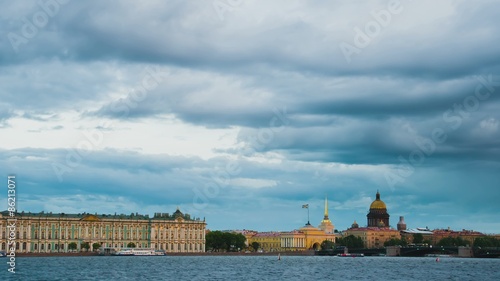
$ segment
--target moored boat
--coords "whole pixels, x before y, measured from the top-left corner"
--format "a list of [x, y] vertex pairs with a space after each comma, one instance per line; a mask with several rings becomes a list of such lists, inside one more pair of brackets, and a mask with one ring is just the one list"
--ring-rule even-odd
[[337, 254], [338, 257], [364, 257], [364, 254], [360, 253], [362, 254], [354, 253], [345, 253], [341, 254]]
[[122, 248], [111, 255], [120, 256], [164, 256], [166, 255], [165, 251], [161, 250], [156, 250], [153, 248]]

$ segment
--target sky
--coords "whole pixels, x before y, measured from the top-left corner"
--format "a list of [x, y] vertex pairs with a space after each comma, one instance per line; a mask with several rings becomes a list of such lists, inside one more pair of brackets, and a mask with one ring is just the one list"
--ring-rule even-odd
[[[18, 211], [114, 214], [173, 212], [177, 209], [207, 221], [207, 229], [250, 229], [260, 231], [286, 231], [301, 228], [308, 220], [308, 211], [300, 206], [309, 203], [310, 223], [317, 226], [323, 218], [324, 200], [328, 197], [330, 218], [336, 229], [345, 230], [356, 220], [362, 227], [377, 190], [386, 204], [394, 228], [402, 215], [409, 227], [472, 229], [486, 233], [500, 233], [500, 172], [500, 63], [498, 1], [282, 1], [215, 0], [201, 1], [113, 1], [35, 0], [31, 1], [0, 1], [0, 175], [16, 175], [16, 198]], [[7, 210], [7, 185], [0, 194], [0, 206]]]

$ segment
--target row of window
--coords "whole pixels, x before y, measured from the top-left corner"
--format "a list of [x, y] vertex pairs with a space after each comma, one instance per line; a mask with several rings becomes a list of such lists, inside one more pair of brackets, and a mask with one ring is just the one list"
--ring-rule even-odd
[[[32, 239], [59, 239], [59, 236], [57, 232], [53, 235], [50, 231], [46, 236], [43, 231], [40, 236], [36, 230]], [[114, 237], [119, 237], [115, 239], [133, 239], [131, 240], [138, 239], [146, 239], [141, 232], [137, 236], [133, 234], [131, 236], [125, 237], [123, 233], [120, 235], [116, 231]], [[202, 239], [202, 235], [195, 234], [191, 234], [185, 239]], [[95, 235], [94, 238], [110, 239], [112, 238], [108, 233], [105, 235]], [[181, 235], [178, 233], [177, 237], [175, 237], [174, 233], [171, 233], [170, 238], [172, 240], [176, 239], [174, 238], [180, 239]], [[69, 237], [72, 235], [68, 235], [68, 239], [79, 239], [78, 235], [73, 235], [73, 237]], [[166, 239], [169, 235], [163, 235], [161, 232], [159, 239]], [[27, 233], [23, 231], [22, 239], [27, 239]], [[60, 239], [67, 239], [64, 233], [60, 234]], [[2, 235], [2, 239], [5, 239], [7, 235], [5, 231]], [[21, 239], [19, 231], [18, 233], [17, 231], [16, 236], [17, 239]], [[83, 235], [82, 239], [90, 236], [90, 235]], [[155, 235], [154, 239], [158, 239], [158, 235]]]
[[[144, 231], [149, 227], [143, 226], [136, 227], [136, 226], [131, 227], [126, 225], [121, 225], [117, 226], [113, 225], [95, 225], [93, 226], [86, 226], [89, 230], [93, 228], [96, 229], [100, 229], [100, 228], [104, 229], [108, 228], [109, 229], [117, 229], [119, 228], [128, 231], [133, 231], [142, 230]], [[73, 228], [75, 229], [80, 228], [84, 228], [84, 226], [76, 224], [62, 226], [57, 224], [43, 225], [32, 224], [30, 228], [52, 228], [69, 229]], [[154, 226], [151, 228], [156, 230], [160, 229], [165, 230], [184, 229], [186, 231], [203, 231], [204, 228], [197, 226], [189, 226], [183, 228], [179, 226], [171, 226], [173, 227], [165, 226]]]
[[[52, 244], [47, 244], [46, 247], [43, 243], [38, 246], [39, 244], [35, 243], [33, 249], [38, 252], [40, 246], [40, 250], [59, 250], [59, 249], [64, 250], [66, 246], [63, 244], [54, 244], [54, 246], [52, 249]], [[196, 250], [194, 251], [202, 250], [202, 244], [184, 244], [184, 250], [191, 250], [189, 251]], [[176, 247], [178, 251], [182, 250], [182, 244], [163, 244], [161, 248], [163, 250], [168, 250], [169, 247], [171, 251]], [[27, 243], [25, 242], [22, 243], [16, 242], [16, 250], [20, 250], [21, 244], [23, 250], [27, 250]], [[115, 248], [122, 247], [126, 247], [126, 243], [115, 243], [114, 246]], [[6, 242], [2, 242], [0, 250], [6, 251]], [[103, 243], [104, 248], [113, 245], [107, 245], [107, 243]], [[140, 248], [143, 246], [139, 243], [138, 247]], [[177, 245], [177, 247], [174, 246]]]

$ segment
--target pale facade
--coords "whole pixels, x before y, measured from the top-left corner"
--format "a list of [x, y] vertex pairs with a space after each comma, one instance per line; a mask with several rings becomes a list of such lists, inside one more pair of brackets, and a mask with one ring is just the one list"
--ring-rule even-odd
[[307, 244], [305, 235], [304, 233], [297, 230], [293, 230], [295, 231], [287, 232], [282, 232], [280, 238], [280, 242], [281, 248], [285, 251], [301, 251], [306, 249], [306, 244]]
[[337, 234], [331, 233], [326, 233], [322, 230], [311, 225], [307, 225], [297, 230], [286, 232], [267, 232], [257, 233], [248, 239], [249, 246], [253, 242], [258, 242], [261, 249], [267, 252], [280, 251], [301, 251], [313, 249], [319, 250], [323, 241], [328, 240], [334, 242]]
[[324, 217], [318, 228], [315, 227], [308, 223], [302, 228], [288, 232], [267, 232], [257, 233], [247, 238], [249, 246], [253, 242], [257, 242], [260, 244], [260, 248], [266, 251], [301, 251], [313, 249], [319, 250], [322, 242], [326, 240], [334, 242], [338, 234], [334, 233], [334, 226], [330, 220], [328, 214], [328, 202], [326, 197], [325, 199], [325, 206]]
[[254, 242], [255, 242], [259, 243], [260, 247], [263, 251], [270, 252], [277, 251], [281, 251], [281, 233], [279, 232], [260, 232], [262, 233], [258, 233], [254, 234], [248, 241], [249, 246], [250, 245]]
[[369, 248], [380, 248], [384, 247], [384, 243], [389, 240], [394, 239], [402, 239], [399, 231], [395, 229], [388, 228], [370, 227], [362, 227], [360, 228], [350, 228], [344, 232], [344, 236], [355, 235], [353, 236], [360, 237], [363, 241], [364, 247]]
[[336, 234], [332, 233], [327, 233], [323, 230], [315, 227], [311, 225], [307, 225], [297, 230], [290, 232], [286, 232], [282, 233], [281, 238], [281, 247], [285, 250], [305, 250], [312, 249], [319, 250], [322, 242], [326, 240], [330, 241], [335, 242]]
[[89, 251], [93, 251], [93, 243], [99, 243], [101, 247], [120, 248], [126, 247], [130, 243], [134, 243], [136, 248], [153, 248], [170, 252], [205, 252], [205, 236], [206, 222], [199, 219], [192, 219], [178, 210], [173, 214], [156, 213], [153, 218], [137, 214], [125, 215], [68, 214], [38, 213], [16, 213], [14, 217], [10, 217], [8, 211], [0, 212], [0, 250], [6, 251], [8, 244], [9, 231], [7, 228], [9, 220], [16, 218], [16, 252], [26, 253], [31, 252], [68, 252], [70, 243], [77, 243], [77, 250], [82, 250], [82, 243], [87, 242], [90, 246]]

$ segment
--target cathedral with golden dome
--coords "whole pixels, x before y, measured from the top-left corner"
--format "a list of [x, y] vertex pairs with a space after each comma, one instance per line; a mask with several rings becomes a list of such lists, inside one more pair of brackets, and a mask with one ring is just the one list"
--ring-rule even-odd
[[370, 207], [369, 212], [367, 215], [367, 226], [370, 227], [388, 227], [390, 226], [389, 219], [390, 215], [388, 214], [386, 205], [380, 198], [380, 194], [377, 190], [376, 197], [376, 199], [371, 203]]
[[377, 191], [375, 200], [371, 203], [369, 211], [367, 215], [367, 227], [360, 227], [355, 220], [351, 227], [343, 233], [343, 236], [347, 236], [352, 235], [361, 238], [366, 248], [379, 248], [383, 247], [385, 242], [394, 239], [400, 239], [401, 236], [399, 231], [390, 227], [389, 216], [386, 205], [380, 198], [380, 193]]

